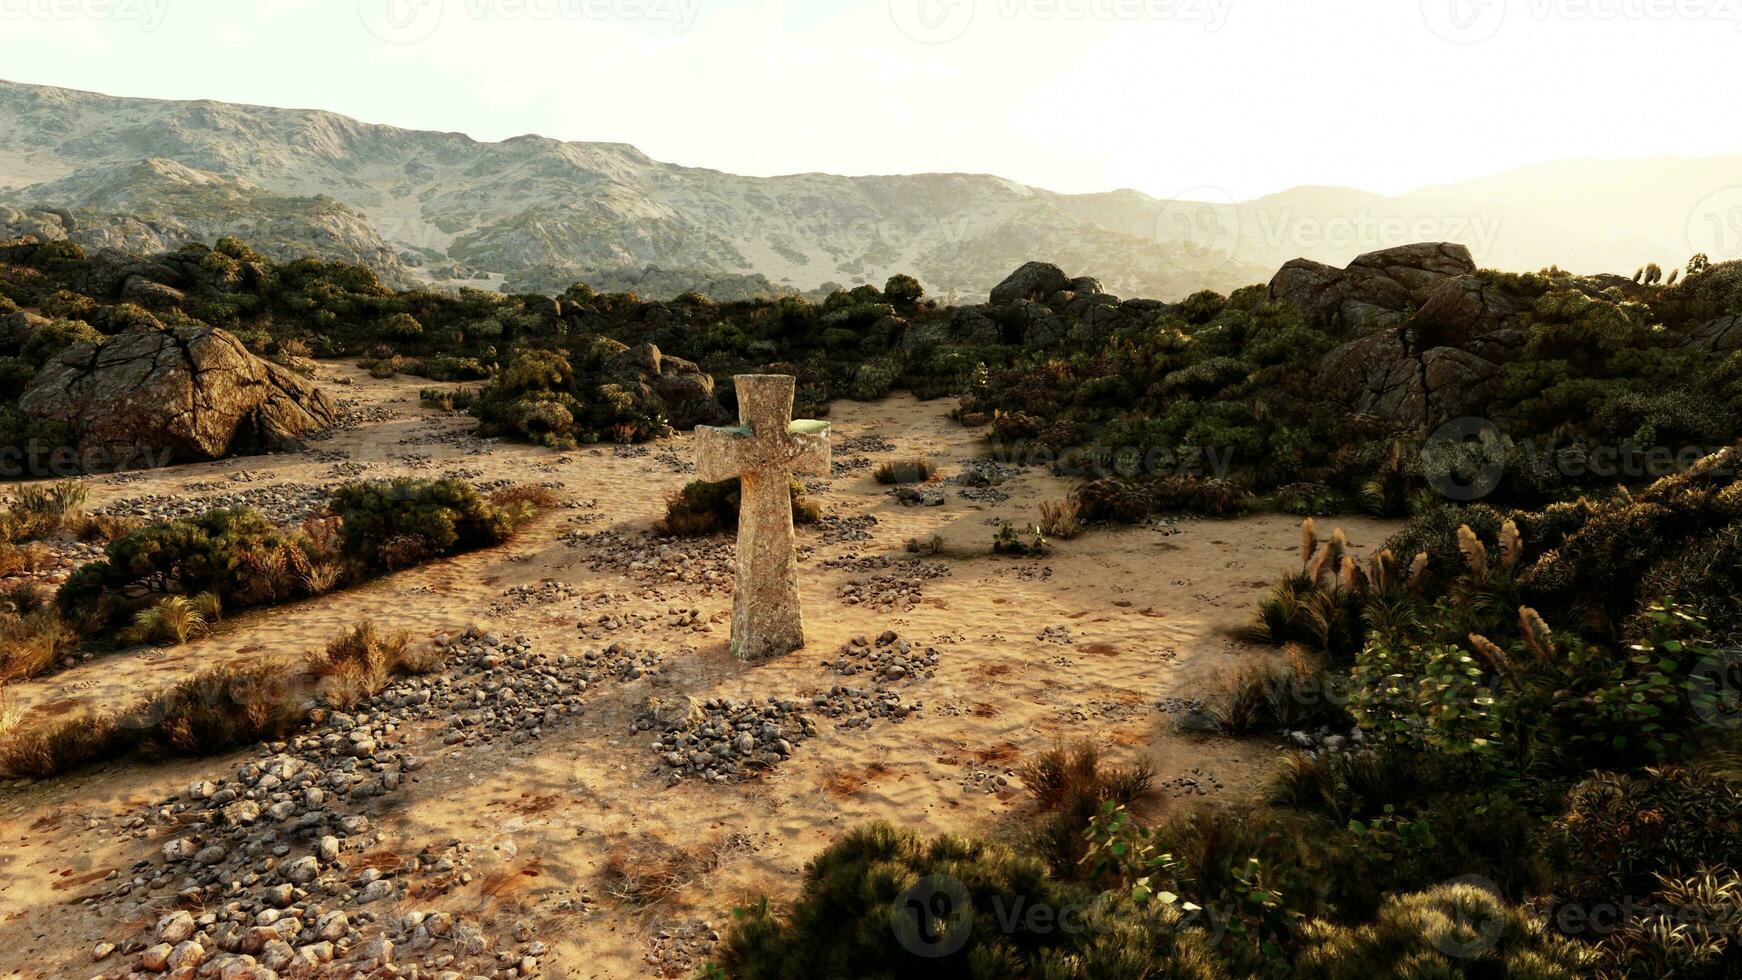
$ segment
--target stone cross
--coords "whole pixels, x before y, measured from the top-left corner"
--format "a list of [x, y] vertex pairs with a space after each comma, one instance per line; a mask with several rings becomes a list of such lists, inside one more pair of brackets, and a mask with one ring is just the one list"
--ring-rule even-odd
[[742, 487], [731, 639], [732, 653], [745, 660], [784, 655], [805, 646], [803, 623], [797, 580], [797, 563], [789, 486], [791, 473], [829, 474], [831, 462], [828, 422], [792, 419], [796, 379], [783, 375], [741, 375], [734, 378], [739, 407], [738, 427], [699, 426], [697, 432], [698, 479], [712, 483], [738, 477]]

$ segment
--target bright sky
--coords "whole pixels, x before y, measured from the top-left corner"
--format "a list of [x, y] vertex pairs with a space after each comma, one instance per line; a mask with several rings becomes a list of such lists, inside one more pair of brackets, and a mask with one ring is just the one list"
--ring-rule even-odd
[[1742, 0], [257, 0], [0, 0], [0, 78], [120, 94], [330, 109], [371, 122], [466, 133], [488, 141], [531, 132], [562, 139], [626, 141], [663, 160], [746, 174], [988, 172], [1066, 192], [1131, 187], [1162, 197], [1247, 198], [1302, 184], [1334, 184], [1392, 193], [1572, 156], [1712, 155], [1742, 150], [1735, 54], [1742, 48]]

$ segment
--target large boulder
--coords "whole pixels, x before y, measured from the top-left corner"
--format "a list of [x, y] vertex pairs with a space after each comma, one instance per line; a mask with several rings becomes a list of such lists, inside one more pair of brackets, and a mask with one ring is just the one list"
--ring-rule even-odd
[[1404, 331], [1388, 329], [1350, 342], [1327, 354], [1320, 365], [1319, 383], [1342, 399], [1357, 414], [1370, 415], [1425, 431], [1456, 418], [1481, 414], [1491, 395], [1500, 370], [1499, 366], [1471, 352], [1449, 347], [1434, 347], [1417, 354], [1410, 350]]
[[1686, 340], [1687, 346], [1711, 352], [1722, 356], [1742, 349], [1742, 316], [1732, 314], [1712, 320], [1693, 331]]
[[1283, 265], [1269, 285], [1269, 297], [1295, 306], [1317, 325], [1361, 336], [1396, 324], [1407, 316], [1407, 311], [1426, 305], [1446, 282], [1475, 273], [1476, 266], [1467, 248], [1453, 243], [1423, 243], [1363, 254], [1343, 269], [1300, 258]]
[[1042, 262], [1027, 262], [990, 291], [990, 303], [995, 306], [1003, 306], [1023, 301], [1043, 302], [1056, 293], [1071, 288], [1073, 280], [1056, 265]]
[[1474, 275], [1461, 275], [1438, 285], [1411, 319], [1409, 325], [1412, 347], [1423, 350], [1439, 346], [1448, 346], [1468, 349], [1482, 339], [1503, 330], [1506, 324], [1517, 312], [1516, 307], [1491, 284]]
[[177, 282], [181, 278], [177, 270], [163, 262], [105, 246], [91, 253], [77, 285], [80, 292], [102, 299], [116, 298], [129, 281], [137, 278], [150, 283]]
[[664, 416], [673, 428], [686, 429], [701, 425], [725, 424], [732, 420], [717, 400], [713, 378], [693, 362], [663, 353], [651, 342], [623, 350], [609, 359], [604, 366], [605, 380], [628, 391], [638, 400]]
[[143, 327], [118, 334], [99, 345], [76, 345], [45, 365], [19, 398], [19, 409], [34, 421], [58, 423], [71, 435], [71, 447], [88, 467], [106, 468], [148, 458], [161, 464], [216, 459], [232, 453], [295, 448], [300, 437], [334, 424], [338, 416], [337, 405], [309, 380], [252, 355], [238, 339], [222, 329], [192, 325], [161, 329]]

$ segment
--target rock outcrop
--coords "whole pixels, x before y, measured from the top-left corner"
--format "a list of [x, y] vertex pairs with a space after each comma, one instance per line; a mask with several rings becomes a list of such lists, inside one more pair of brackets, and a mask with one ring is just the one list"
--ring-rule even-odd
[[1742, 315], [1732, 314], [1712, 320], [1696, 329], [1687, 339], [1687, 345], [1697, 349], [1709, 351], [1722, 356], [1742, 349]]
[[1270, 297], [1294, 305], [1319, 325], [1363, 335], [1403, 319], [1407, 309], [1425, 306], [1441, 286], [1456, 277], [1472, 275], [1477, 268], [1467, 247], [1449, 243], [1422, 243], [1360, 255], [1345, 270], [1300, 258], [1286, 263], [1270, 282]]
[[1024, 264], [990, 291], [990, 303], [995, 306], [1003, 306], [1022, 301], [1044, 301], [1053, 294], [1070, 288], [1072, 281], [1058, 266], [1048, 263], [1035, 261]]
[[77, 345], [43, 367], [19, 399], [19, 409], [34, 421], [62, 424], [70, 436], [70, 446], [89, 466], [123, 465], [123, 461], [149, 458], [164, 464], [208, 460], [234, 453], [294, 448], [299, 438], [335, 423], [338, 407], [309, 380], [252, 355], [237, 338], [223, 330], [197, 325], [160, 329], [142, 327], [116, 335], [100, 345]]
[[1300, 259], [1286, 264], [1270, 283], [1270, 297], [1296, 306], [1319, 328], [1350, 338], [1320, 361], [1319, 380], [1329, 393], [1340, 395], [1354, 412], [1382, 417], [1400, 425], [1425, 429], [1477, 412], [1487, 403], [1502, 366], [1519, 346], [1520, 336], [1507, 325], [1516, 312], [1510, 301], [1479, 277], [1467, 248], [1448, 243], [1424, 243], [1361, 255], [1344, 270]]
[[605, 381], [623, 388], [638, 401], [660, 412], [673, 428], [688, 429], [698, 425], [728, 424], [732, 419], [716, 398], [713, 378], [693, 362], [663, 353], [653, 343], [644, 343], [632, 348], [626, 347], [605, 363]]

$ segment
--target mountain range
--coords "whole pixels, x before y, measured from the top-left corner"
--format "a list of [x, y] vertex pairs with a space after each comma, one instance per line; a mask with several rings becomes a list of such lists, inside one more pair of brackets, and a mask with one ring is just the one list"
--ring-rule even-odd
[[1372, 249], [1425, 240], [1461, 242], [1487, 267], [1522, 270], [1554, 264], [1579, 272], [1627, 272], [1649, 261], [1678, 265], [1713, 233], [1725, 245], [1722, 219], [1732, 184], [1742, 183], [1742, 157], [1560, 162], [1397, 196], [1334, 187], [1300, 187], [1254, 200], [1167, 201], [1133, 191], [1064, 195], [988, 175], [840, 176], [814, 173], [754, 178], [659, 162], [629, 145], [519, 137], [498, 142], [364, 123], [332, 112], [128, 98], [0, 81], [0, 237], [29, 234], [148, 253], [233, 234], [280, 260], [304, 255], [369, 264], [391, 285], [473, 286], [522, 292], [558, 292], [574, 281], [661, 298], [692, 288], [726, 299], [882, 282], [898, 271], [914, 275], [934, 294], [977, 300], [1010, 270], [1034, 258], [1097, 277], [1110, 292], [1174, 300], [1201, 288], [1227, 290], [1266, 279], [1277, 264], [1301, 256], [1339, 265]]

